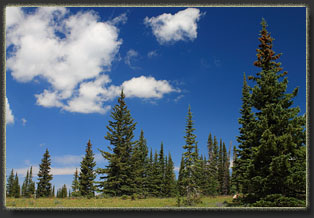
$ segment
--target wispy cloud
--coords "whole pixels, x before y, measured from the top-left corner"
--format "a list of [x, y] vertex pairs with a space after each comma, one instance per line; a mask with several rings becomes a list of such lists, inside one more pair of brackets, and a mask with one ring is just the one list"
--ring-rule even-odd
[[134, 70], [134, 69], [138, 69], [139, 67], [134, 66], [132, 62], [135, 61], [137, 60], [135, 59], [137, 59], [139, 55], [138, 52], [133, 49], [132, 49], [128, 50], [128, 51], [124, 60], [124, 61], [130, 68]]
[[158, 56], [158, 54], [157, 50], [154, 50], [149, 52], [148, 51], [147, 56], [150, 58], [157, 56]]
[[199, 9], [193, 8], [187, 8], [187, 9], [180, 11], [175, 14], [169, 14], [165, 13], [158, 16], [149, 18], [147, 16], [144, 20], [144, 23], [152, 28], [153, 33], [157, 39], [160, 44], [162, 44], [180, 41], [185, 41], [189, 40], [193, 41], [197, 36], [197, 23], [202, 15]]
[[28, 121], [24, 118], [22, 118], [21, 121], [23, 126], [25, 126], [27, 122]]

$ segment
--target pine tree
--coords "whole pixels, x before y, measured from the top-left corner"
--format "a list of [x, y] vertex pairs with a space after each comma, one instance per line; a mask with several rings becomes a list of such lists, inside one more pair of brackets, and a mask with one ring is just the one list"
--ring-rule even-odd
[[275, 62], [280, 58], [281, 54], [276, 54], [272, 49], [272, 43], [273, 39], [266, 29], [267, 25], [264, 18], [261, 23], [262, 27], [259, 40], [260, 44], [257, 50], [257, 60], [253, 64], [262, 70], [257, 73], [255, 77], [250, 77], [256, 84], [252, 89], [251, 103], [256, 111], [256, 120], [253, 133], [255, 134], [254, 147], [252, 150], [252, 162], [247, 172], [250, 176], [251, 185], [245, 202], [254, 203], [258, 206], [264, 205], [267, 199], [275, 197], [283, 201], [291, 200], [292, 198], [305, 200], [306, 184], [305, 180], [306, 176], [305, 159], [305, 116], [298, 116], [300, 109], [299, 107], [292, 108], [293, 99], [297, 94], [299, 88], [295, 88], [291, 93], [286, 93], [288, 81], [286, 76], [287, 72], [280, 73], [282, 70], [281, 63]]
[[184, 156], [182, 155], [178, 176], [177, 187], [177, 189], [179, 196], [185, 196], [186, 194], [185, 186], [186, 187], [185, 181], [187, 181], [184, 179], [185, 175], [184, 172], [185, 174]]
[[192, 132], [194, 132], [192, 116], [191, 109], [190, 105], [189, 105], [187, 118], [186, 123], [186, 135], [184, 136], [185, 140], [185, 144], [183, 147], [185, 150], [184, 154], [183, 152], [184, 160], [183, 177], [183, 181], [182, 181], [185, 186], [186, 193], [187, 197], [186, 204], [188, 205], [192, 205], [198, 201], [199, 199], [200, 191], [198, 185], [198, 172], [197, 168], [198, 166], [198, 155], [197, 148], [196, 135]]
[[38, 178], [39, 182], [37, 182], [37, 189], [36, 196], [37, 198], [42, 197], [50, 197], [51, 193], [51, 186], [52, 186], [50, 182], [51, 181], [53, 177], [50, 173], [50, 169], [51, 162], [49, 152], [47, 148], [45, 152], [41, 161], [41, 163], [39, 166]]
[[35, 193], [35, 183], [32, 179], [33, 175], [32, 177], [32, 165], [29, 172], [28, 183], [27, 192], [29, 197], [34, 197]]
[[67, 188], [65, 184], [64, 184], [61, 190], [61, 198], [66, 198], [67, 196]]
[[219, 150], [218, 155], [219, 153], [218, 160], [218, 173], [219, 189], [219, 194], [222, 194], [223, 190], [223, 179], [224, 169], [223, 152], [223, 143], [221, 138], [220, 140], [219, 146]]
[[157, 178], [158, 194], [159, 197], [164, 197], [164, 192], [165, 172], [165, 160], [163, 146], [163, 142], [161, 142], [161, 145], [158, 159], [157, 170]]
[[94, 160], [94, 155], [92, 149], [92, 145], [90, 141], [90, 139], [87, 144], [85, 156], [82, 161], [81, 164], [80, 168], [79, 181], [79, 191], [82, 196], [90, 198], [95, 196], [95, 190], [94, 181], [96, 177], [95, 173], [94, 168], [96, 164]]
[[19, 198], [20, 196], [20, 192], [21, 192], [20, 188], [19, 181], [17, 173], [16, 173], [13, 184], [13, 195], [15, 198]]
[[207, 195], [211, 195], [213, 196], [218, 194], [219, 185], [218, 176], [218, 143], [215, 135], [214, 137], [214, 141], [212, 140], [212, 136], [213, 135], [209, 134], [208, 143], [208, 152], [209, 158], [207, 166], [208, 182], [208, 187], [206, 192], [204, 193]]
[[234, 146], [233, 149], [233, 153], [232, 166], [231, 183], [230, 192], [233, 194], [237, 193], [238, 191], [239, 193], [239, 183], [237, 179], [237, 174], [236, 169], [238, 168], [237, 166], [238, 160], [237, 151], [238, 153], [236, 146]]
[[134, 142], [133, 139], [134, 136], [133, 133], [136, 124], [129, 111], [124, 100], [125, 96], [122, 89], [120, 96], [118, 100], [118, 104], [112, 109], [111, 118], [115, 121], [109, 121], [109, 125], [107, 127], [108, 131], [105, 139], [109, 140], [112, 147], [108, 146], [108, 148], [112, 153], [100, 150], [100, 151], [105, 159], [108, 160], [109, 165], [104, 169], [99, 169], [96, 171], [100, 174], [107, 174], [103, 176], [99, 178], [105, 180], [99, 184], [99, 188], [106, 194], [113, 196], [132, 195], [134, 192], [134, 185], [133, 172], [131, 160], [133, 149]]
[[147, 182], [148, 184], [147, 177], [147, 158], [148, 150], [146, 142], [146, 139], [144, 138], [144, 134], [143, 130], [141, 130], [140, 137], [136, 144], [135, 144], [133, 153], [132, 158], [132, 163], [134, 175], [135, 193], [139, 195], [139, 197], [143, 198], [147, 196], [147, 191], [148, 193], [147, 186]]
[[53, 197], [55, 197], [55, 185], [53, 185], [53, 187], [51, 195]]
[[27, 191], [29, 184], [28, 185], [29, 179], [29, 171], [27, 170], [26, 176], [24, 181], [22, 185], [22, 197], [29, 197], [28, 193], [28, 189]]
[[73, 197], [77, 197], [80, 196], [80, 192], [79, 191], [80, 187], [79, 178], [79, 174], [77, 168], [76, 169], [73, 177], [72, 188], [72, 195]]
[[165, 179], [164, 194], [165, 197], [174, 197], [176, 193], [175, 187], [176, 189], [175, 179], [174, 168], [174, 164], [171, 157], [171, 155], [169, 152], [168, 158], [166, 158]]
[[14, 188], [14, 172], [12, 168], [10, 176], [8, 177], [7, 182], [6, 191], [7, 197], [14, 197], [14, 193], [13, 195], [14, 191], [13, 192]]
[[223, 143], [223, 159], [222, 164], [223, 169], [222, 186], [222, 194], [224, 195], [228, 195], [229, 193], [230, 187], [230, 180], [229, 165], [230, 167], [229, 159], [230, 159], [226, 149], [225, 143]]
[[252, 107], [250, 90], [251, 88], [247, 85], [245, 72], [243, 76], [242, 101], [242, 107], [240, 111], [241, 114], [241, 118], [239, 118], [239, 124], [242, 126], [239, 128], [240, 134], [237, 138], [238, 144], [239, 142], [237, 153], [237, 158], [234, 163], [233, 172], [234, 177], [233, 181], [237, 184], [237, 188], [238, 192], [245, 194], [249, 193], [251, 189], [250, 187], [251, 185], [250, 178], [251, 180], [252, 175], [248, 174], [250, 173], [249, 169], [253, 167], [252, 162], [252, 152], [255, 145], [255, 141], [258, 140], [255, 133], [256, 129], [254, 124], [256, 123], [254, 114], [252, 111]]

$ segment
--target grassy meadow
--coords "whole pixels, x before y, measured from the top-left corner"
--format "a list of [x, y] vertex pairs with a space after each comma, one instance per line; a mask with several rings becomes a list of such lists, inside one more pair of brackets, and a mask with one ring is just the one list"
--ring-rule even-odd
[[[102, 198], [98, 199], [94, 198], [89, 199], [83, 198], [41, 198], [37, 199], [29, 198], [6, 198], [6, 207], [11, 208], [42, 208], [46, 207], [59, 208], [74, 208], [72, 207], [79, 208], [113, 208], [111, 207], [117, 208], [122, 207], [126, 208], [149, 207], [177, 207], [177, 198], [157, 198], [139, 199], [133, 200], [129, 198], [125, 199], [120, 198]], [[202, 202], [192, 207], [225, 207], [227, 202], [232, 202], [232, 196], [218, 196], [216, 197], [203, 197], [201, 200]]]

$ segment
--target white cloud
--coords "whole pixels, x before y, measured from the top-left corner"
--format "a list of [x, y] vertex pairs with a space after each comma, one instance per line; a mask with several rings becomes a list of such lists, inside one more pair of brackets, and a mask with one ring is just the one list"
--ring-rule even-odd
[[52, 161], [53, 162], [57, 164], [69, 165], [72, 164], [80, 164], [81, 160], [82, 162], [83, 155], [65, 155], [63, 156], [55, 156]]
[[5, 98], [6, 102], [6, 109], [5, 107], [6, 113], [6, 124], [13, 124], [14, 122], [14, 116], [10, 107], [7, 97]]
[[[127, 97], [152, 98], [161, 98], [164, 94], [176, 91], [166, 80], [157, 80], [152, 77], [143, 77], [133, 78], [118, 85], [112, 85], [111, 80], [106, 73], [110, 71], [111, 66], [117, 55], [122, 42], [118, 35], [119, 31], [114, 24], [126, 22], [127, 18], [125, 14], [106, 22], [101, 22], [96, 13], [92, 11], [79, 12], [75, 14], [70, 14], [67, 8], [44, 7], [36, 9], [31, 13], [25, 13], [21, 8], [11, 7], [7, 9], [7, 21], [6, 42], [8, 50], [7, 67], [16, 81], [21, 82], [39, 81], [44, 80], [51, 84], [40, 93], [35, 94], [36, 104], [45, 107], [56, 107], [70, 112], [85, 113], [106, 113], [112, 106], [104, 104], [119, 96], [122, 86], [127, 93]], [[131, 61], [139, 54], [134, 50], [129, 50], [125, 62], [131, 66]]]
[[126, 96], [126, 97], [130, 97], [151, 98], [162, 98], [164, 94], [176, 91], [179, 91], [174, 89], [173, 89], [171, 85], [165, 80], [157, 80], [153, 77], [149, 77], [142, 76], [138, 77], [135, 77], [130, 80], [123, 82], [122, 87]]
[[173, 15], [165, 13], [156, 17], [147, 18], [143, 19], [145, 24], [152, 27], [153, 34], [154, 34], [160, 44], [171, 42], [190, 40], [193, 41], [197, 36], [197, 22], [199, 21], [201, 14], [199, 9], [193, 8], [187, 8], [187, 9], [180, 11]]
[[19, 8], [7, 8], [7, 46], [12, 46], [14, 47], [7, 59], [7, 68], [11, 70], [12, 77], [20, 82], [28, 82], [37, 79], [37, 77], [41, 78], [49, 82], [51, 86], [48, 91], [46, 88], [42, 93], [35, 95], [38, 104], [45, 107], [59, 107], [67, 109], [72, 107], [66, 107], [66, 103], [70, 100], [74, 93], [77, 85], [89, 79], [94, 79], [102, 73], [109, 70], [122, 42], [118, 37], [118, 29], [109, 22], [100, 22], [98, 16], [91, 11], [78, 13], [73, 15], [68, 15], [68, 10], [64, 8], [48, 8], [50, 7], [38, 8], [33, 14], [26, 14]]

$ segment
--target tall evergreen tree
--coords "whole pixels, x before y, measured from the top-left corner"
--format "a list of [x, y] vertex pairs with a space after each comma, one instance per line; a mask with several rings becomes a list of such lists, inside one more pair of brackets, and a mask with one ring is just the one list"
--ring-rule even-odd
[[186, 184], [185, 185], [186, 180], [184, 179], [185, 175], [184, 173], [185, 173], [184, 157], [182, 154], [180, 165], [178, 176], [177, 185], [177, 189], [179, 196], [185, 196], [186, 194], [186, 188], [185, 190]]
[[213, 195], [211, 196], [217, 195], [219, 190], [218, 171], [218, 156], [219, 158], [218, 151], [218, 144], [216, 136], [214, 136], [214, 140], [212, 140], [212, 136], [210, 133], [208, 140], [208, 153], [209, 155], [207, 171], [208, 175], [208, 187], [206, 192], [204, 193], [207, 195]]
[[104, 193], [114, 196], [130, 195], [134, 193], [134, 185], [133, 172], [131, 160], [133, 149], [134, 142], [132, 137], [134, 137], [133, 132], [135, 129], [136, 124], [131, 116], [130, 112], [126, 105], [125, 100], [125, 96], [122, 89], [120, 96], [118, 100], [118, 104], [112, 109], [111, 118], [115, 121], [109, 121], [109, 125], [107, 127], [108, 130], [105, 139], [109, 140], [112, 147], [108, 146], [108, 148], [112, 153], [100, 150], [100, 151], [105, 159], [108, 160], [109, 165], [104, 169], [99, 169], [96, 171], [100, 174], [107, 174], [104, 176], [100, 177], [100, 179], [104, 179], [104, 182], [101, 182], [99, 188], [101, 188]]
[[186, 135], [184, 136], [185, 140], [185, 145], [182, 147], [186, 150], [183, 154], [184, 158], [183, 183], [185, 186], [186, 193], [187, 197], [187, 204], [192, 205], [190, 204], [194, 204], [196, 199], [197, 199], [200, 194], [200, 189], [198, 186], [198, 173], [197, 167], [199, 166], [198, 163], [198, 155], [197, 148], [196, 135], [193, 133], [195, 129], [193, 126], [192, 114], [190, 105], [189, 105], [187, 118], [186, 121], [186, 127], [185, 129]]
[[164, 196], [167, 197], [174, 197], [176, 194], [176, 189], [175, 191], [176, 186], [175, 182], [174, 165], [173, 161], [172, 160], [171, 154], [169, 152], [168, 157], [167, 159], [166, 157], [166, 162], [165, 177]]
[[19, 186], [19, 181], [17, 173], [16, 173], [13, 184], [13, 195], [15, 198], [19, 198], [21, 193], [20, 194], [21, 190], [20, 185]]
[[8, 198], [9, 197], [13, 197], [14, 196], [13, 192], [14, 194], [14, 172], [12, 168], [10, 175], [7, 180], [6, 193]]
[[27, 191], [29, 196], [30, 197], [34, 197], [35, 193], [35, 182], [31, 179], [33, 178], [32, 173], [32, 165], [30, 168], [29, 175], [28, 180], [29, 178], [28, 183]]
[[232, 170], [231, 179], [230, 192], [233, 194], [239, 192], [239, 183], [237, 179], [237, 172], [234, 170], [238, 168], [237, 166], [238, 160], [237, 151], [238, 153], [236, 146], [233, 147], [233, 151], [232, 168], [231, 166]]
[[55, 197], [55, 185], [53, 185], [51, 196], [54, 197]]
[[28, 186], [29, 178], [29, 171], [27, 170], [26, 176], [24, 181], [22, 185], [22, 197], [29, 197], [28, 193], [28, 189], [27, 191], [29, 184]]
[[147, 183], [148, 183], [147, 178], [147, 167], [148, 163], [147, 159], [148, 151], [146, 140], [144, 137], [144, 133], [141, 129], [140, 137], [136, 144], [135, 143], [134, 150], [132, 156], [132, 163], [134, 175], [135, 193], [139, 195], [139, 196], [143, 198], [147, 196], [148, 192]]
[[230, 187], [230, 178], [229, 167], [230, 165], [229, 160], [229, 156], [226, 149], [225, 143], [223, 143], [223, 167], [222, 165], [223, 169], [222, 188], [222, 194], [224, 195], [228, 195], [229, 193]]
[[80, 195], [90, 198], [95, 196], [95, 190], [94, 181], [96, 177], [95, 173], [94, 168], [96, 164], [94, 160], [94, 155], [92, 149], [92, 145], [90, 141], [90, 139], [87, 144], [85, 156], [81, 162], [79, 178], [79, 189]]
[[52, 186], [50, 182], [51, 181], [53, 177], [51, 173], [50, 175], [50, 171], [51, 167], [50, 168], [51, 162], [50, 157], [48, 149], [46, 149], [46, 152], [45, 152], [41, 161], [41, 163], [39, 166], [38, 178], [39, 182], [37, 182], [37, 189], [36, 196], [37, 198], [42, 197], [49, 197], [51, 194], [51, 190]]
[[293, 103], [293, 98], [298, 94], [298, 88], [296, 88], [290, 93], [286, 93], [287, 89], [288, 80], [286, 76], [287, 72], [280, 73], [282, 70], [281, 63], [276, 61], [280, 58], [281, 54], [276, 54], [272, 49], [273, 45], [272, 43], [273, 39], [267, 29], [266, 21], [263, 19], [261, 23], [262, 27], [259, 40], [260, 44], [257, 50], [257, 60], [253, 64], [262, 70], [250, 79], [257, 83], [252, 90], [251, 102], [256, 111], [256, 121], [254, 131], [255, 136], [254, 147], [252, 151], [252, 163], [247, 172], [251, 177], [251, 186], [248, 195], [247, 202], [252, 203], [259, 201], [255, 205], [262, 205], [270, 196], [274, 196], [274, 194], [282, 200], [287, 200], [292, 198], [305, 200], [306, 185], [305, 138], [305, 116], [299, 116], [300, 107], [291, 107]]
[[237, 158], [234, 163], [233, 170], [233, 174], [234, 178], [233, 180], [237, 185], [237, 191], [246, 194], [250, 192], [251, 188], [250, 189], [251, 184], [250, 180], [252, 176], [248, 173], [250, 173], [249, 169], [253, 167], [252, 162], [252, 156], [253, 148], [255, 145], [255, 141], [258, 140], [255, 131], [256, 133], [255, 123], [256, 123], [254, 114], [252, 111], [252, 106], [250, 90], [251, 88], [247, 85], [245, 72], [243, 76], [242, 99], [242, 107], [240, 111], [241, 115], [241, 118], [239, 118], [239, 124], [242, 126], [239, 128], [240, 134], [237, 138], [238, 144], [239, 142], [237, 153]]
[[158, 178], [157, 181], [158, 181], [157, 185], [159, 190], [158, 189], [159, 194], [157, 194], [161, 197], [164, 197], [165, 175], [165, 159], [163, 146], [163, 142], [161, 142], [160, 150], [158, 160], [157, 168], [158, 172], [157, 177]]
[[222, 194], [223, 186], [223, 179], [224, 169], [223, 152], [223, 144], [222, 139], [220, 139], [218, 157], [218, 173], [219, 189], [219, 194]]
[[80, 188], [79, 177], [78, 169], [76, 168], [73, 178], [72, 185], [72, 196], [75, 197], [79, 196], [80, 194], [80, 190], [79, 192]]

